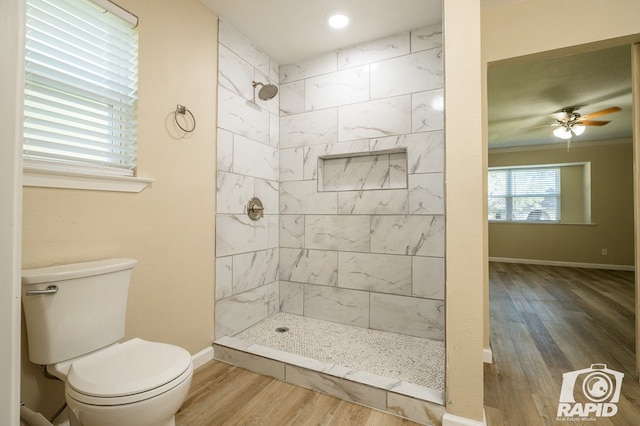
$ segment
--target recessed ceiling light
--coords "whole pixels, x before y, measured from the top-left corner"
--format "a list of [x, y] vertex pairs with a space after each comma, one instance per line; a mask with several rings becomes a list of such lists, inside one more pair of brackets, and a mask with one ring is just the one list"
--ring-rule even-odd
[[350, 19], [349, 14], [343, 10], [333, 10], [328, 12], [325, 16], [327, 22], [330, 27], [336, 29], [340, 29], [344, 28], [349, 25]]

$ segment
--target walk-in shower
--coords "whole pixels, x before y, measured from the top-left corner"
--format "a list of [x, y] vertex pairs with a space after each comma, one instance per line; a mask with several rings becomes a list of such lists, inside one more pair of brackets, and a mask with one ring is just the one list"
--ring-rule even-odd
[[[444, 88], [441, 23], [437, 23], [295, 64], [278, 65], [263, 55], [255, 55], [255, 46], [225, 22], [220, 20], [218, 111], [215, 318], [214, 358], [299, 385], [427, 423], [438, 423], [444, 411], [445, 305], [444, 115], [441, 106]], [[257, 197], [263, 202], [258, 221], [247, 214], [257, 212], [246, 201]]]

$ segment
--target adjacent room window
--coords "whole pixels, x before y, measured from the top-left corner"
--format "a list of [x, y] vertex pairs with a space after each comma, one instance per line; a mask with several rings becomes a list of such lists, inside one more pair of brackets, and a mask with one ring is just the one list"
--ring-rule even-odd
[[488, 174], [488, 210], [489, 220], [498, 221], [549, 221], [560, 222], [561, 179], [560, 167], [518, 167], [516, 168], [490, 168]]
[[136, 165], [136, 115], [138, 46], [136, 17], [105, 0], [27, 0], [25, 83], [25, 116], [23, 153], [26, 164], [38, 164], [61, 170], [81, 171], [106, 176], [133, 176]]

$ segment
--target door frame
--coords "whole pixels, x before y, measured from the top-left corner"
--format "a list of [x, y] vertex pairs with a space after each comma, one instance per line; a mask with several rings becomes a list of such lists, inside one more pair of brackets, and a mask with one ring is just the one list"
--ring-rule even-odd
[[7, 424], [19, 424], [20, 384], [20, 338], [21, 333], [20, 314], [21, 243], [22, 185], [22, 131], [24, 56], [24, 0], [3, 0], [0, 4], [0, 54], [3, 59], [3, 65], [0, 69], [0, 99], [4, 99], [0, 106], [0, 207], [0, 306], [0, 345], [3, 349], [0, 353], [0, 398], [0, 412]]
[[640, 182], [638, 169], [640, 166], [640, 119], [639, 115], [640, 99], [640, 44], [636, 43], [631, 47], [632, 63], [632, 75], [633, 133], [634, 193], [634, 226], [635, 270], [635, 297], [636, 341], [636, 351], [635, 355], [636, 363], [636, 378], [640, 380], [640, 274], [638, 270], [638, 265], [640, 265], [640, 240], [639, 236], [640, 214]]

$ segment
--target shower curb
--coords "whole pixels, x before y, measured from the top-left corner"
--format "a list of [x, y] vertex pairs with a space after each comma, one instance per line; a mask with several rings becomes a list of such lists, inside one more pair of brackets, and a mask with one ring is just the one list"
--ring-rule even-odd
[[292, 384], [331, 395], [338, 398], [370, 407], [426, 425], [440, 426], [445, 412], [443, 392], [413, 384], [353, 370], [344, 366], [328, 363], [266, 347], [233, 337], [225, 336], [214, 341], [214, 359], [244, 368]]

